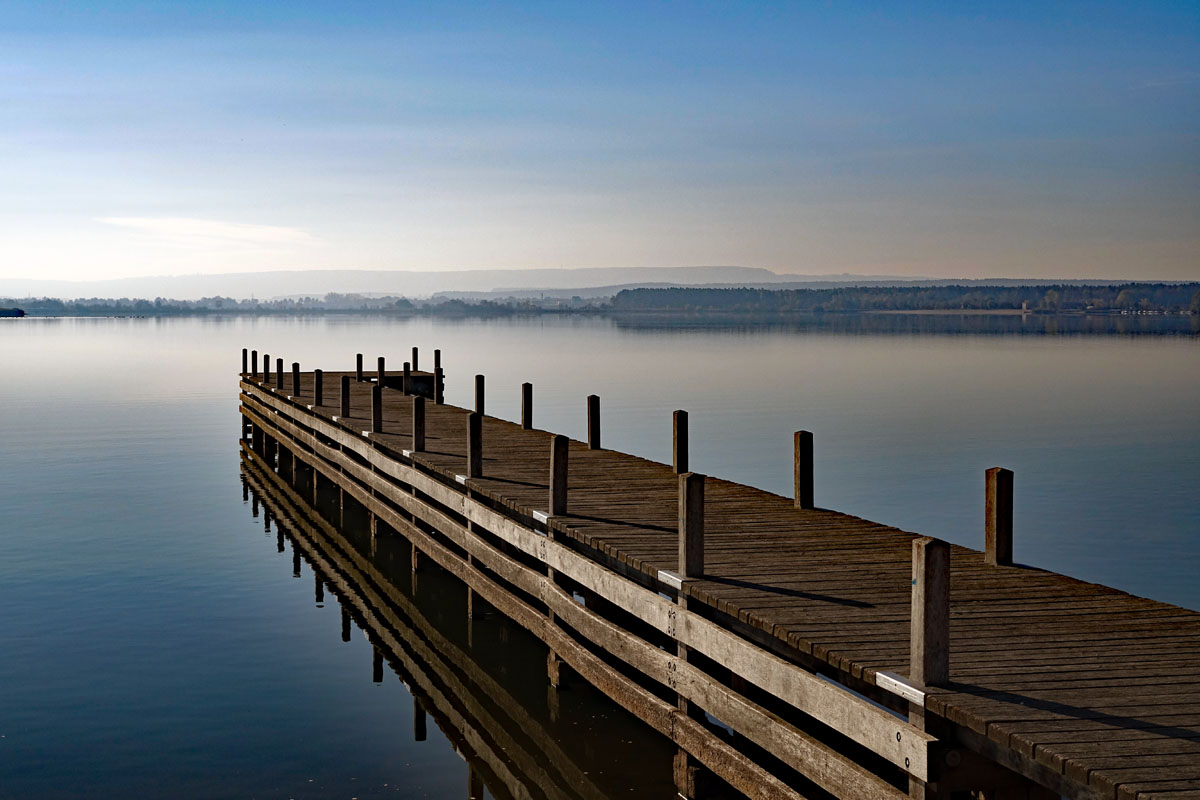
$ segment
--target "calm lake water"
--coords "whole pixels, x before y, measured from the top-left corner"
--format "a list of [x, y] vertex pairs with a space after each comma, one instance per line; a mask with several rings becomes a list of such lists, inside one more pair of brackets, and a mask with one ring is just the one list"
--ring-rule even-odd
[[[1046, 336], [1008, 320], [960, 334], [944, 322], [913, 320], [852, 325], [698, 325], [676, 321], [628, 323], [595, 318], [461, 321], [329, 317], [287, 319], [32, 319], [0, 321], [0, 400], [6, 413], [0, 454], [0, 797], [169, 796], [244, 797], [466, 797], [468, 765], [456, 752], [465, 748], [430, 720], [428, 741], [413, 742], [414, 702], [394, 672], [372, 682], [372, 646], [357, 628], [344, 644], [338, 599], [330, 592], [318, 603], [307, 558], [294, 578], [291, 541], [279, 553], [278, 521], [269, 533], [244, 497], [238, 454], [237, 374], [244, 345], [312, 368], [349, 369], [356, 352], [386, 356], [396, 369], [416, 344], [427, 368], [435, 346], [443, 350], [448, 402], [469, 405], [473, 373], [488, 374], [488, 412], [517, 419], [521, 381], [535, 383], [535, 425], [583, 438], [586, 394], [601, 395], [605, 445], [668, 462], [673, 408], [690, 410], [692, 468], [787, 494], [791, 483], [791, 432], [802, 427], [816, 433], [817, 504], [975, 547], [982, 545], [983, 470], [994, 465], [1016, 471], [1016, 560], [1200, 610], [1200, 413], [1200, 342], [1186, 322], [1170, 328], [1142, 320], [1122, 333], [1098, 335], [1068, 324]], [[573, 688], [551, 729], [588, 747], [567, 754], [598, 793], [612, 797], [669, 796], [671, 749], [600, 697]], [[484, 620], [470, 652], [504, 690], [527, 700], [533, 720], [549, 719], [538, 647], [500, 620]], [[448, 608], [435, 577], [414, 598], [425, 609]], [[443, 613], [442, 635], [462, 644], [462, 620]]]

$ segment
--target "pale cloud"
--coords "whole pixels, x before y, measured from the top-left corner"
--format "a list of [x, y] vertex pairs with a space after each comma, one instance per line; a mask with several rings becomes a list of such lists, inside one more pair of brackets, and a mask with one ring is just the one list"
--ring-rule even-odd
[[96, 219], [99, 222], [132, 230], [165, 243], [193, 247], [207, 245], [211, 247], [230, 248], [275, 248], [313, 245], [320, 240], [306, 231], [297, 228], [232, 222], [181, 217], [107, 217]]

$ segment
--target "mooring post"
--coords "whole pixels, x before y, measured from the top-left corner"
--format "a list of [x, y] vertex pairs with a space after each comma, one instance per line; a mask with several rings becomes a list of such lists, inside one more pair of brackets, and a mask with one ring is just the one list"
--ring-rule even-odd
[[475, 377], [475, 412], [481, 415], [485, 414], [485, 376], [478, 373]]
[[342, 375], [340, 382], [340, 417], [345, 418], [350, 416], [350, 375]]
[[688, 472], [688, 413], [683, 410], [675, 410], [673, 414], [673, 465], [675, 474], [683, 474]]
[[568, 465], [569, 441], [565, 435], [554, 435], [551, 444], [551, 455], [549, 489], [549, 516], [559, 516], [567, 513]]
[[386, 372], [385, 371], [385, 357], [379, 356], [377, 360], [377, 382], [381, 387], [384, 385]]
[[412, 390], [412, 374], [410, 362], [403, 362], [402, 392], [404, 394], [410, 394]]
[[533, 429], [533, 385], [529, 382], [524, 382], [521, 386], [521, 425], [522, 429], [529, 430]]
[[359, 352], [356, 356], [356, 382], [363, 382], [363, 354]]
[[318, 407], [323, 405], [323, 371], [317, 368], [314, 372], [314, 406]]
[[382, 387], [378, 384], [373, 384], [371, 388], [372, 424], [372, 432], [379, 433], [383, 433], [382, 400]]
[[248, 348], [242, 348], [242, 367], [241, 372], [243, 376], [248, 374]]
[[411, 349], [411, 368], [414, 372], [419, 370], [418, 363], [418, 354], [419, 352], [418, 347], [414, 346]]
[[263, 360], [263, 381], [265, 384], [269, 384], [271, 379], [270, 358], [269, 353], [264, 353]]
[[1013, 562], [1013, 472], [1005, 468], [995, 467], [986, 470], [985, 485], [985, 559], [988, 564], [995, 566], [1011, 566]]
[[259, 371], [258, 350], [252, 350], [251, 363], [252, 370], [251, 377], [257, 379]]
[[705, 478], [703, 474], [689, 472], [679, 475], [678, 516], [678, 570], [681, 578], [701, 578], [704, 574], [704, 486]]
[[795, 507], [803, 509], [814, 509], [813, 466], [814, 461], [813, 450], [813, 436], [811, 432], [802, 430], [794, 433], [794, 501]]
[[468, 416], [468, 442], [467, 465], [467, 475], [471, 478], [477, 478], [482, 476], [482, 413], [474, 412]]
[[284, 386], [284, 364], [282, 358], [276, 358], [276, 388], [278, 391], [282, 391]]
[[412, 402], [412, 450], [415, 452], [423, 452], [425, 449], [425, 398], [420, 395], [414, 395]]
[[435, 404], [440, 405], [444, 403], [443, 371], [440, 365], [435, 368], [434, 387], [434, 398]]
[[588, 440], [589, 448], [593, 450], [597, 450], [601, 449], [600, 437], [600, 399], [598, 395], [589, 395], [587, 398], [587, 418]]
[[441, 361], [441, 349], [434, 349], [434, 366], [435, 370], [442, 366]]
[[300, 366], [299, 362], [292, 362], [292, 396], [297, 397], [301, 395], [300, 386]]
[[910, 680], [918, 686], [940, 686], [949, 681], [949, 607], [950, 600], [949, 545], [945, 542], [927, 536], [912, 540], [912, 580], [910, 650]]

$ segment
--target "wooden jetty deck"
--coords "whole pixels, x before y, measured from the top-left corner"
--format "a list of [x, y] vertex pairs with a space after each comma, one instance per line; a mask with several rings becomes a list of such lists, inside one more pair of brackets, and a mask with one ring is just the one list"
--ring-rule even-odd
[[[709, 772], [749, 796], [948, 797], [965, 790], [984, 797], [1054, 797], [1187, 800], [1200, 799], [1200, 617], [1197, 613], [1025, 566], [1011, 565], [1011, 474], [989, 471], [991, 538], [986, 553], [955, 546], [811, 505], [811, 439], [797, 435], [797, 497], [788, 498], [600, 447], [599, 400], [588, 398], [589, 442], [569, 441], [532, 427], [530, 394], [519, 424], [485, 416], [482, 378], [477, 384], [476, 413], [441, 403], [441, 367], [376, 389], [362, 373], [322, 373], [319, 404], [316, 372], [264, 380], [243, 354], [242, 411], [249, 448], [312, 492], [335, 490], [343, 503], [361, 504], [384, 531], [412, 542], [414, 567], [426, 556], [463, 578], [469, 593], [506, 613], [548, 644], [551, 681], [567, 665], [680, 745], [676, 779], [682, 794], [702, 797]], [[686, 418], [677, 436], [676, 462], [686, 462]]]

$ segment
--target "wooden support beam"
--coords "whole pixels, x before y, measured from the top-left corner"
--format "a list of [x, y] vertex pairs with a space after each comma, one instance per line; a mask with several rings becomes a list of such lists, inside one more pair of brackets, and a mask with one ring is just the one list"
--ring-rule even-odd
[[796, 431], [794, 435], [794, 501], [795, 507], [803, 509], [814, 509], [813, 475], [814, 471], [813, 460], [813, 434], [808, 431]]
[[533, 387], [532, 383], [526, 382], [521, 384], [521, 427], [526, 430], [533, 429]]
[[378, 384], [371, 385], [371, 399], [372, 421], [371, 431], [377, 433], [383, 433], [383, 418], [382, 387]]
[[468, 437], [467, 470], [468, 477], [475, 478], [482, 476], [482, 413], [474, 412], [468, 416]]
[[702, 474], [689, 472], [679, 476], [678, 525], [678, 571], [681, 578], [698, 578], [704, 576], [704, 482], [706, 477]]
[[342, 375], [340, 383], [340, 417], [350, 417], [350, 385], [351, 383], [349, 375]]
[[251, 377], [257, 379], [259, 371], [258, 351], [253, 349], [251, 359], [251, 369], [252, 367]]
[[950, 594], [949, 571], [949, 546], [946, 542], [928, 537], [913, 539], [912, 548], [912, 576], [910, 650], [910, 680], [918, 686], [926, 687], [944, 685], [949, 681], [949, 608]]
[[300, 366], [299, 362], [293, 362], [291, 366], [292, 374], [292, 396], [297, 397], [301, 395], [300, 386]]
[[441, 349], [434, 349], [434, 369], [436, 370], [442, 366], [441, 361]]
[[356, 356], [356, 382], [363, 382], [363, 354], [359, 352]]
[[248, 374], [248, 348], [242, 348], [242, 365], [241, 374], [244, 376]]
[[264, 353], [263, 360], [263, 382], [269, 384], [271, 379], [271, 365], [269, 353]]
[[411, 393], [413, 384], [412, 383], [412, 370], [410, 362], [403, 362], [402, 393], [407, 395]]
[[[435, 367], [434, 388], [434, 398], [435, 404], [440, 405], [444, 403], [443, 372], [441, 365]], [[441, 351], [435, 351], [436, 354]]]
[[314, 371], [314, 406], [318, 407], [323, 405], [323, 371], [319, 369]]
[[549, 516], [556, 516], [567, 514], [568, 467], [569, 441], [567, 437], [562, 435], [555, 435], [551, 442], [550, 474], [549, 485]]
[[276, 358], [276, 388], [278, 391], [282, 391], [284, 386], [284, 375], [283, 358]]
[[1011, 566], [1013, 562], [1013, 472], [1005, 468], [995, 467], [985, 471], [985, 559], [988, 564], [995, 566]]
[[411, 368], [414, 372], [419, 370], [418, 363], [418, 354], [419, 352], [418, 347], [414, 346], [411, 349]]
[[589, 448], [593, 450], [601, 450], [600, 406], [600, 399], [598, 395], [589, 395], [587, 398], [587, 419], [588, 441]]
[[688, 413], [683, 410], [675, 410], [673, 414], [673, 465], [675, 474], [682, 474], [688, 472], [688, 458], [689, 454], [688, 437]]
[[423, 452], [425, 449], [425, 433], [426, 429], [425, 410], [425, 397], [418, 395], [414, 395], [412, 401], [412, 450], [415, 452]]
[[485, 415], [485, 376], [481, 374], [476, 374], [474, 382], [475, 390], [475, 414]]
[[385, 363], [385, 356], [379, 356], [377, 360], [377, 374], [376, 378], [378, 385], [383, 386], [385, 381], [386, 374]]

